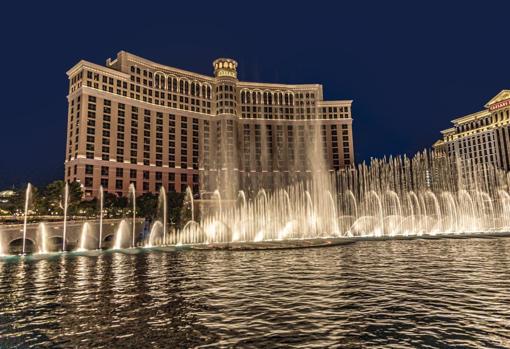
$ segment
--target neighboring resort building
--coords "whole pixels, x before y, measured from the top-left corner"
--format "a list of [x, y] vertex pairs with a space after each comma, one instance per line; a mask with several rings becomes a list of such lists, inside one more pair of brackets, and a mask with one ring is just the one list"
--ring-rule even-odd
[[510, 90], [503, 90], [485, 104], [485, 109], [481, 111], [454, 119], [452, 122], [453, 126], [445, 130], [441, 131], [443, 138], [435, 143], [433, 146], [438, 153], [454, 157], [458, 160], [459, 166], [459, 170], [464, 174], [469, 173], [473, 166], [480, 169], [485, 164], [508, 171], [510, 170]]
[[255, 190], [260, 187], [271, 188], [285, 185], [316, 170], [337, 171], [354, 164], [351, 100], [324, 101], [322, 86], [318, 84], [301, 84], [297, 85], [245, 82], [237, 80], [237, 61], [221, 57], [213, 62], [214, 76], [207, 76], [159, 64], [121, 50], [115, 60], [108, 59], [105, 67], [82, 60], [69, 70], [68, 119], [65, 171], [66, 181], [80, 181], [87, 197], [97, 196], [99, 187], [118, 195], [127, 195], [131, 182], [135, 185], [137, 193], [157, 192], [161, 186], [171, 191], [183, 192], [189, 186], [194, 192], [209, 193], [218, 188]]

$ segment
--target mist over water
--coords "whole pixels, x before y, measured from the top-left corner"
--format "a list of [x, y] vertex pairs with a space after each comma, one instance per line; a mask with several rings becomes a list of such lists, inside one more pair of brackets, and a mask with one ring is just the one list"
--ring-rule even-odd
[[456, 159], [425, 151], [416, 155], [412, 158], [402, 157], [375, 159], [369, 163], [337, 172], [329, 172], [319, 168], [309, 172], [301, 179], [286, 187], [267, 189], [261, 187], [258, 191], [240, 190], [236, 200], [224, 200], [219, 190], [215, 192], [204, 214], [193, 224], [189, 224], [170, 239], [173, 244], [252, 242], [326, 238], [393, 237], [406, 237], [432, 235], [508, 232], [510, 228], [510, 213], [509, 174], [492, 166], [472, 163], [464, 164]]
[[16, 259], [0, 261], [0, 335], [2, 347], [137, 347], [151, 345], [159, 347], [269, 347], [273, 346], [302, 347], [397, 347], [405, 348], [428, 347], [469, 347], [502, 348], [510, 346], [510, 239], [494, 239], [428, 240], [362, 242], [340, 247], [292, 250], [239, 252], [225, 251], [196, 251], [161, 253], [155, 252], [134, 254], [108, 253], [93, 257], [71, 255], [39, 260]]

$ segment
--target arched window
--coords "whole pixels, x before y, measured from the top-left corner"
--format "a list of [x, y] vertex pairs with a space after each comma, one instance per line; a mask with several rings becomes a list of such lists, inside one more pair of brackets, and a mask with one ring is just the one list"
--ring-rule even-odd
[[173, 77], [175, 78], [172, 78], [172, 86], [173, 84], [172, 88], [173, 92], [177, 92], [178, 90], [178, 82], [177, 78]]
[[163, 73], [159, 72], [155, 72], [154, 75], [154, 83], [156, 88], [159, 88], [164, 89], [165, 87], [165, 76]]

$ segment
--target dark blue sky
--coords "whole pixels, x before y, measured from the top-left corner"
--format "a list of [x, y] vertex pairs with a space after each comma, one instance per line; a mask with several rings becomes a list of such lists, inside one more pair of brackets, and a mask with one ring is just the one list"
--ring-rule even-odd
[[176, 3], [172, 2], [92, 2], [67, 1], [65, 6], [43, 2], [19, 2], [1, 5], [0, 29], [2, 34], [1, 81], [0, 188], [29, 181], [40, 184], [63, 177], [66, 127], [66, 96], [68, 85], [65, 71], [81, 59], [101, 64], [121, 49], [164, 64], [212, 75], [212, 60], [224, 55], [238, 60], [240, 79], [269, 82], [300, 83], [323, 83], [326, 99], [353, 99], [355, 154], [358, 161], [387, 154], [412, 153], [431, 145], [454, 117], [480, 110], [487, 101], [501, 90], [510, 88], [510, 45], [508, 41], [510, 1], [484, 1], [474, 5], [464, 1], [391, 1], [309, 2], [220, 1]]

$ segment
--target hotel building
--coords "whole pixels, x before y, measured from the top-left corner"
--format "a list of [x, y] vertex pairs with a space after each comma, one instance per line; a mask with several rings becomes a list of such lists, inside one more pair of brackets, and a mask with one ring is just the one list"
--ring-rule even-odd
[[459, 169], [464, 174], [469, 173], [472, 166], [488, 164], [510, 172], [510, 90], [503, 90], [485, 104], [484, 110], [471, 114], [457, 118], [452, 121], [453, 126], [445, 130], [441, 131], [443, 138], [435, 143], [432, 147], [441, 154], [443, 154], [454, 157], [459, 160]]
[[295, 85], [238, 81], [237, 62], [231, 59], [221, 58], [213, 62], [214, 76], [203, 75], [167, 66], [121, 51], [114, 60], [110, 59], [102, 66], [82, 60], [66, 72], [69, 79], [67, 139], [65, 165], [65, 180], [81, 182], [87, 197], [96, 196], [101, 185], [109, 193], [125, 196], [132, 182], [138, 194], [157, 191], [163, 185], [167, 190], [181, 192], [189, 186], [194, 192], [209, 193], [218, 188], [269, 188], [284, 185], [315, 170], [334, 171], [351, 166], [354, 160], [351, 107], [352, 100], [324, 101], [322, 86], [318, 84], [303, 84]]

